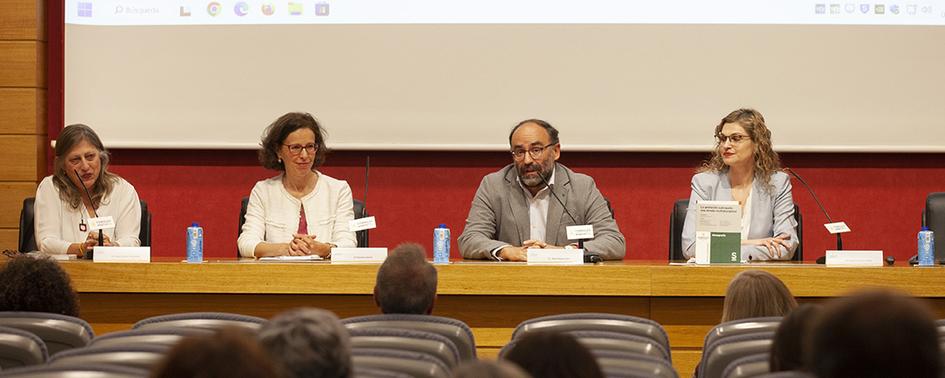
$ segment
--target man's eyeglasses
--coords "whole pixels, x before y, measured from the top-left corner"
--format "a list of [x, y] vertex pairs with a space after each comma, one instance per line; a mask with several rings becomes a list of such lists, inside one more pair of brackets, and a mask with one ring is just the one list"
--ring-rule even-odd
[[314, 144], [301, 145], [299, 144], [294, 144], [292, 145], [285, 145], [293, 155], [299, 155], [304, 150], [310, 155], [314, 154], [317, 146]]
[[716, 137], [719, 145], [723, 144], [727, 141], [729, 141], [733, 144], [738, 144], [747, 140], [751, 140], [749, 136], [742, 134], [733, 134], [728, 136], [721, 134], [717, 134]]
[[524, 149], [515, 149], [510, 152], [515, 160], [520, 160], [524, 159], [525, 153], [528, 153], [532, 159], [536, 159], [540, 158], [546, 149], [553, 146], [558, 145], [558, 143], [554, 143], [543, 146], [534, 146], [526, 150]]

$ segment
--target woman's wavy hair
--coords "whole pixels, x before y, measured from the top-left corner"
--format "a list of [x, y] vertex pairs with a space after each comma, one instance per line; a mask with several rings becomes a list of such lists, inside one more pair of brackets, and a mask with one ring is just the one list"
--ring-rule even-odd
[[715, 128], [716, 144], [711, 157], [702, 164], [698, 172], [727, 172], [729, 168], [722, 160], [721, 151], [721, 141], [717, 138], [725, 124], [736, 123], [742, 126], [755, 145], [754, 154], [754, 176], [761, 179], [767, 189], [772, 187], [770, 180], [770, 176], [781, 169], [779, 155], [773, 150], [771, 140], [771, 132], [766, 126], [764, 118], [761, 113], [756, 110], [748, 108], [742, 108], [732, 112], [722, 119]]
[[92, 206], [97, 209], [102, 203], [103, 199], [111, 193], [119, 177], [108, 171], [110, 156], [97, 134], [89, 126], [82, 124], [73, 124], [65, 127], [56, 140], [54, 166], [54, 175], [52, 181], [59, 191], [59, 195], [62, 200], [70, 204], [72, 208], [79, 208], [83, 198], [85, 189], [76, 186], [69, 177], [75, 172], [66, 172], [65, 166], [68, 153], [82, 141], [86, 141], [99, 151], [100, 165], [100, 173], [94, 184], [89, 190], [91, 194]]
[[263, 167], [274, 170], [285, 171], [284, 163], [279, 158], [277, 152], [282, 146], [288, 135], [297, 130], [304, 128], [312, 130], [315, 136], [316, 151], [314, 158], [313, 171], [324, 163], [328, 150], [325, 141], [326, 131], [311, 114], [300, 112], [291, 112], [280, 117], [270, 125], [264, 131], [258, 154], [259, 160]]

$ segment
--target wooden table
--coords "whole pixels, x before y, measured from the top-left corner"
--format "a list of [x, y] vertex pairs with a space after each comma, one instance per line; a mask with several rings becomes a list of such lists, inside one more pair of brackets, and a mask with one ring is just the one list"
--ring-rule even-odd
[[[760, 264], [724, 266], [681, 266], [658, 262], [630, 261], [578, 266], [529, 266], [517, 263], [455, 261], [450, 264], [436, 266], [439, 273], [438, 294], [434, 314], [463, 320], [473, 328], [480, 356], [490, 358], [508, 341], [515, 326], [526, 319], [552, 314], [576, 312], [607, 312], [645, 317], [661, 322], [669, 334], [674, 364], [681, 376], [689, 375], [700, 357], [704, 334], [720, 320], [724, 291], [734, 274], [746, 269], [764, 269], [780, 277], [801, 301], [817, 301], [866, 286], [895, 287], [917, 296], [926, 298], [940, 318], [945, 314], [945, 268], [933, 267], [835, 268], [806, 264]], [[96, 264], [86, 261], [69, 261], [63, 263], [80, 295], [82, 317], [90, 322], [97, 334], [128, 329], [138, 320], [154, 315], [194, 311], [222, 311], [269, 317], [289, 308], [311, 306], [329, 309], [343, 317], [378, 313], [371, 296], [378, 265], [346, 265], [323, 263], [277, 263], [248, 260], [222, 260], [199, 264], [188, 264], [175, 260], [160, 259], [148, 264]]]

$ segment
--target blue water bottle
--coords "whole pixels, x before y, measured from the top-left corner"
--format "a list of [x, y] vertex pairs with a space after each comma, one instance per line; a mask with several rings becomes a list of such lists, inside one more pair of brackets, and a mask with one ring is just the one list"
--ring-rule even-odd
[[918, 266], [934, 266], [934, 253], [935, 249], [934, 244], [934, 232], [924, 225], [918, 233]]
[[203, 261], [203, 247], [204, 235], [203, 228], [199, 226], [197, 222], [193, 222], [191, 226], [187, 228], [187, 263], [199, 263]]
[[445, 224], [441, 224], [436, 228], [434, 230], [433, 250], [434, 258], [434, 263], [449, 263], [450, 255], [450, 230]]

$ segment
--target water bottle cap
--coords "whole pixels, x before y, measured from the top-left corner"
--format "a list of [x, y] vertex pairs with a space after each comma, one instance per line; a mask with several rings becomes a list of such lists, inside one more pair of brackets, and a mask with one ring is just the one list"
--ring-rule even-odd
[[197, 222], [193, 222], [191, 226], [192, 227], [199, 227], [199, 224]]
[[439, 224], [437, 228], [447, 228], [446, 224]]

